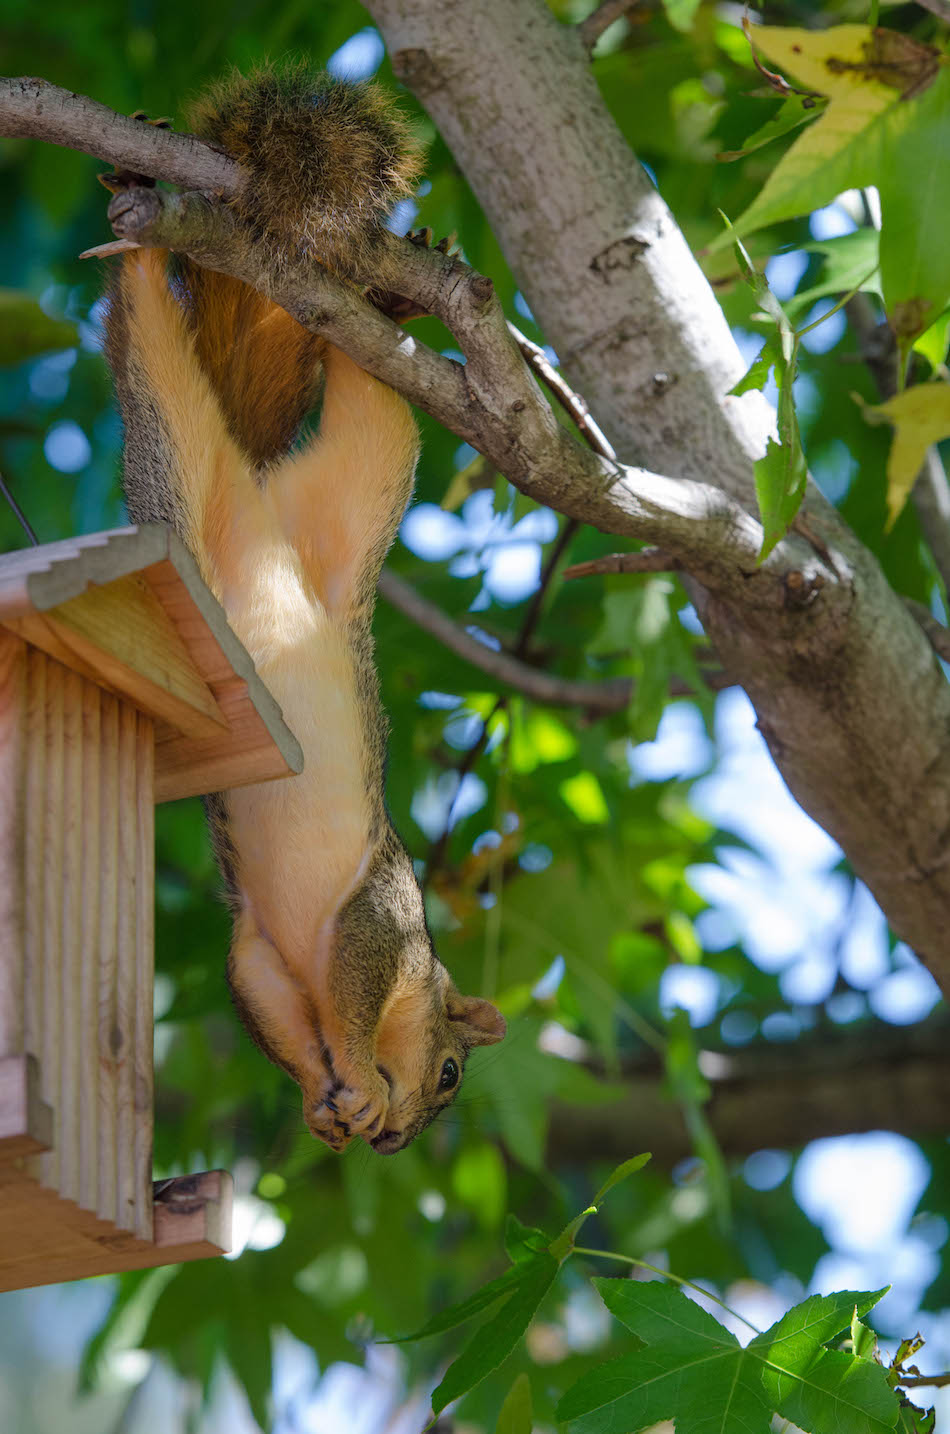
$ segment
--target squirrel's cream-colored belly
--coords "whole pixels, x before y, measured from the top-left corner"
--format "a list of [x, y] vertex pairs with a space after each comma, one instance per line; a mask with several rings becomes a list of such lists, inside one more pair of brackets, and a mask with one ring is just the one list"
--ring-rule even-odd
[[292, 550], [282, 549], [261, 561], [252, 581], [236, 594], [222, 594], [228, 620], [254, 660], [258, 673], [281, 707], [285, 721], [299, 741], [304, 755], [304, 770], [298, 776], [236, 789], [228, 794], [231, 836], [239, 857], [238, 879], [241, 897], [287, 960], [311, 961], [323, 929], [353, 888], [368, 860], [371, 817], [365, 784], [362, 722], [357, 699], [353, 657], [344, 632], [305, 586]]

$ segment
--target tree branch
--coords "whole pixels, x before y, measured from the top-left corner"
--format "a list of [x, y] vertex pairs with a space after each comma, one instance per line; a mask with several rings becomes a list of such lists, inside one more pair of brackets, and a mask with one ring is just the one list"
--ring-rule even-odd
[[[950, 1090], [950, 1023], [942, 1016], [915, 1027], [896, 1028], [880, 1022], [782, 1045], [762, 1044], [735, 1050], [700, 1052], [700, 1066], [711, 1087], [711, 1100], [706, 1109], [719, 1143], [728, 1156], [741, 1157], [763, 1148], [797, 1149], [812, 1139], [885, 1128], [913, 1137], [944, 1136]], [[556, 1104], [550, 1124], [547, 1160], [552, 1169], [594, 1160], [622, 1160], [633, 1147], [651, 1149], [656, 1160], [668, 1167], [693, 1152], [690, 1137], [665, 1088], [663, 1071], [654, 1056], [647, 1052], [624, 1067], [625, 1092], [621, 1100], [601, 1106]]]
[[196, 189], [208, 189], [226, 196], [238, 191], [242, 172], [235, 162], [193, 136], [154, 127], [122, 115], [89, 98], [68, 91], [38, 78], [0, 78], [0, 133], [7, 137], [22, 136], [36, 138], [90, 154], [113, 165]]
[[670, 572], [676, 570], [677, 563], [669, 552], [656, 548], [645, 548], [638, 552], [611, 554], [592, 560], [572, 565], [565, 569], [563, 575], [566, 580], [592, 576], [652, 572]]
[[585, 400], [568, 385], [558, 370], [549, 360], [543, 348], [526, 337], [513, 323], [509, 322], [508, 327], [526, 361], [538, 377], [542, 379], [572, 419], [592, 450], [611, 462], [616, 461], [616, 453], [594, 420]]
[[632, 683], [626, 678], [609, 679], [602, 682], [586, 682], [556, 677], [503, 652], [494, 650], [473, 636], [389, 569], [384, 569], [380, 577], [378, 590], [385, 600], [453, 652], [502, 683], [540, 703], [557, 706], [575, 706], [602, 717], [628, 706], [632, 693]]
[[[632, 10], [639, 0], [602, 0], [594, 11], [578, 24], [577, 29], [584, 46], [589, 52], [593, 50], [601, 36], [609, 26]], [[934, 0], [935, 4], [941, 0]]]

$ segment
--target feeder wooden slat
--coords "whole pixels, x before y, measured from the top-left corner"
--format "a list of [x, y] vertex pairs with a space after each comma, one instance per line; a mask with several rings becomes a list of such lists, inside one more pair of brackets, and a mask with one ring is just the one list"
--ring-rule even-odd
[[115, 1033], [118, 1028], [115, 955], [118, 945], [119, 907], [119, 703], [111, 694], [103, 693], [101, 699], [100, 833], [98, 870], [100, 894], [100, 939], [97, 963], [97, 1022], [90, 1032], [96, 1045], [98, 1097], [97, 1104], [99, 1181], [97, 1213], [105, 1220], [116, 1221], [118, 1213], [117, 1091], [113, 1073]]
[[103, 694], [93, 683], [85, 683], [82, 700], [83, 798], [81, 835], [84, 865], [80, 935], [80, 971], [79, 1004], [81, 1037], [78, 1057], [79, 1145], [79, 1204], [86, 1210], [98, 1210], [99, 1160], [98, 1141], [98, 973], [100, 943], [101, 877], [100, 859], [101, 785], [101, 707]]
[[43, 1184], [58, 1189], [60, 1166], [58, 1103], [60, 1083], [61, 1033], [63, 1014], [62, 990], [63, 968], [63, 830], [61, 818], [64, 771], [64, 691], [67, 672], [61, 665], [47, 660], [45, 705], [46, 759], [46, 788], [43, 861], [41, 867], [26, 874], [26, 902], [39, 902], [44, 914], [42, 958], [44, 999], [40, 1054], [43, 1098], [53, 1110], [54, 1146], [38, 1160]]

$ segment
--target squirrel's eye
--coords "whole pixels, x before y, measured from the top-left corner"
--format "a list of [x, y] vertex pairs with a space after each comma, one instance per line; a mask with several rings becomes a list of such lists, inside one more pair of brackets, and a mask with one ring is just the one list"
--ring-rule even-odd
[[459, 1069], [457, 1063], [451, 1058], [446, 1060], [442, 1068], [439, 1084], [440, 1090], [449, 1090], [455, 1087], [459, 1079]]

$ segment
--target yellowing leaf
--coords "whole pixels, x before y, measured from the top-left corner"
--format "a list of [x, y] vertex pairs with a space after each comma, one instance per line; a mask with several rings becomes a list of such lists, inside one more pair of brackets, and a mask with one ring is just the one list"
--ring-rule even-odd
[[[843, 190], [873, 184], [880, 190], [882, 212], [880, 255], [883, 290], [888, 314], [903, 351], [933, 323], [950, 298], [950, 247], [944, 241], [950, 219], [950, 168], [934, 159], [945, 151], [950, 133], [950, 70], [938, 51], [891, 30], [844, 24], [816, 32], [790, 28], [756, 27], [749, 30], [752, 46], [808, 90], [829, 97], [828, 107], [788, 150], [751, 206], [734, 223], [741, 234], [827, 205]], [[711, 248], [725, 247], [725, 234]]]
[[[754, 49], [789, 73], [808, 90], [830, 97], [827, 109], [791, 146], [752, 205], [733, 223], [740, 234], [814, 209], [832, 201], [840, 192], [861, 183], [871, 183], [874, 155], [867, 149], [869, 132], [879, 117], [900, 101], [900, 91], [866, 71], [866, 52], [875, 32], [865, 25], [841, 25], [820, 32], [788, 27], [751, 26], [750, 39]], [[712, 247], [722, 247], [730, 237], [724, 234]], [[857, 170], [865, 177], [853, 178]]]
[[895, 431], [887, 466], [887, 490], [888, 529], [892, 527], [912, 489], [929, 446], [950, 435], [950, 383], [939, 382], [916, 385], [875, 408], [866, 410], [866, 416], [879, 415], [894, 425]]

